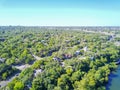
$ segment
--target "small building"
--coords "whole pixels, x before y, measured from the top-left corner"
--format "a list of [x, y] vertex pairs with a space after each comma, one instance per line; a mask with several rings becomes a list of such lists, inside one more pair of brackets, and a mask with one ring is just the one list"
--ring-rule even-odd
[[120, 58], [116, 63], [117, 65], [120, 64]]
[[114, 43], [116, 46], [120, 46], [120, 41]]
[[84, 52], [86, 52], [88, 50], [87, 46], [83, 48]]
[[0, 58], [0, 62], [4, 63], [5, 62], [5, 58]]
[[44, 41], [46, 40], [41, 40], [42, 43], [46, 42]]
[[34, 75], [35, 77], [42, 72], [42, 69], [38, 69], [34, 71]]
[[81, 53], [80, 52], [78, 49], [75, 53], [76, 57], [77, 56]]
[[4, 38], [0, 38], [0, 41], [3, 42], [6, 40]]
[[66, 43], [69, 43], [71, 41], [69, 40], [65, 40]]
[[88, 41], [84, 39], [83, 42], [87, 42]]
[[68, 54], [63, 54], [63, 59], [68, 59], [72, 58], [72, 55]]
[[94, 60], [94, 57], [92, 56], [91, 55], [90, 60]]
[[78, 58], [81, 60], [86, 59], [86, 57], [82, 56]]
[[53, 60], [56, 61], [60, 62], [62, 60], [58, 57], [54, 57]]
[[65, 63], [63, 62], [61, 62], [61, 66], [64, 67], [65, 67]]
[[114, 35], [110, 35], [109, 37], [108, 35], [108, 40], [110, 41], [114, 39]]

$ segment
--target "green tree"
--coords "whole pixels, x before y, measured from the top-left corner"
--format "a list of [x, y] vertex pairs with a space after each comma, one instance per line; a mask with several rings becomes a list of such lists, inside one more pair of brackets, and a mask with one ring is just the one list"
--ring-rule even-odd
[[24, 90], [24, 84], [21, 82], [19, 81], [15, 83], [14, 90]]
[[6, 79], [8, 74], [6, 73], [8, 72], [4, 72], [2, 75], [2, 79], [5, 80]]

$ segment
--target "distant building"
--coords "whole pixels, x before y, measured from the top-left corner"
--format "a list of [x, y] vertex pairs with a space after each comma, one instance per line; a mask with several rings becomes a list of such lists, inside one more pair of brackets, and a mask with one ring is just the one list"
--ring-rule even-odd
[[94, 60], [94, 57], [90, 57], [90, 60]]
[[120, 46], [120, 40], [119, 42], [115, 42], [116, 47], [117, 46]]
[[80, 52], [78, 49], [75, 53], [76, 57], [77, 56], [81, 53]]
[[71, 41], [69, 40], [65, 40], [66, 43], [69, 43]]
[[6, 40], [4, 38], [0, 38], [0, 41], [4, 42]]
[[45, 43], [45, 40], [41, 40], [42, 43]]
[[88, 41], [84, 39], [83, 42], [87, 42]]
[[58, 57], [54, 57], [53, 60], [60, 62], [62, 60]]
[[63, 54], [63, 59], [68, 59], [72, 58], [72, 55], [68, 54]]
[[34, 71], [35, 78], [40, 72], [41, 74], [42, 70], [42, 69], [38, 69]]
[[83, 48], [84, 52], [86, 52], [88, 50], [87, 46]]
[[0, 58], [0, 62], [3, 62], [1, 63], [5, 62], [5, 58]]
[[82, 60], [87, 58], [83, 56], [82, 56], [78, 59]]
[[117, 65], [120, 64], [120, 58], [116, 63]]

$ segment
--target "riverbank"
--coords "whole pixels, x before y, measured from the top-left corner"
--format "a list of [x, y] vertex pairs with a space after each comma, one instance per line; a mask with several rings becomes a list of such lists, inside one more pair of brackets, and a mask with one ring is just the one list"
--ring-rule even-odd
[[115, 71], [110, 74], [108, 83], [106, 87], [106, 90], [119, 90], [120, 86], [119, 81], [120, 83], [120, 65], [119, 65], [116, 71]]

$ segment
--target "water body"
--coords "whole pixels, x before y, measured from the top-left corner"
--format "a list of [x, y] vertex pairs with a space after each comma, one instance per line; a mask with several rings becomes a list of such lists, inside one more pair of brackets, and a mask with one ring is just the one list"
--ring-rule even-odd
[[116, 71], [110, 74], [109, 79], [108, 85], [106, 86], [106, 90], [120, 90], [120, 65], [119, 65]]

